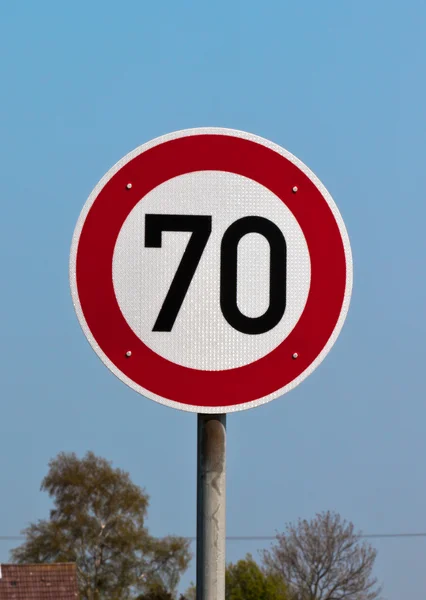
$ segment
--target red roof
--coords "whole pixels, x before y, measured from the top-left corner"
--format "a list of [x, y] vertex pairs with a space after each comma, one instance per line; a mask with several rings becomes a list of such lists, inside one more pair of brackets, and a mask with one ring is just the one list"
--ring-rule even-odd
[[78, 600], [78, 594], [76, 564], [72, 563], [54, 563], [48, 564], [0, 564], [0, 600]]

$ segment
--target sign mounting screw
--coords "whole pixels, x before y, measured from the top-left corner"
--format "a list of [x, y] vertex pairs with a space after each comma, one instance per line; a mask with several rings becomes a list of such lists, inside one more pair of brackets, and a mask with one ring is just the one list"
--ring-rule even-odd
[[126, 186], [127, 189], [131, 189], [132, 187], [132, 183], [128, 183]]
[[125, 357], [129, 357], [128, 358], [132, 356], [132, 353], [129, 349], [128, 351], [126, 351], [125, 355], [127, 356]]
[[292, 189], [292, 190], [293, 193], [297, 193], [298, 189], [297, 185], [296, 187], [295, 185]]
[[292, 357], [293, 359], [297, 359], [299, 355], [298, 354], [296, 351], [295, 353], [293, 353]]

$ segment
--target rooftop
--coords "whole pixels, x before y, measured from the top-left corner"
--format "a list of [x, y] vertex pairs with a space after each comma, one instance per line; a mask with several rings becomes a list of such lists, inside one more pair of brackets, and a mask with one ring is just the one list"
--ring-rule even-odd
[[41, 564], [0, 564], [0, 600], [78, 600], [77, 573], [75, 563], [43, 563]]

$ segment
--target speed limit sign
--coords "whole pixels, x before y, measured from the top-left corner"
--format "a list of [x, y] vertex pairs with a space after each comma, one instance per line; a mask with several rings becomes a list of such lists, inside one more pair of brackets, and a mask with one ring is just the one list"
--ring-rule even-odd
[[220, 128], [202, 128], [171, 133], [140, 146], [117, 163], [96, 186], [82, 210], [73, 237], [70, 264], [70, 277], [73, 301], [80, 324], [93, 349], [112, 372], [137, 392], [162, 404], [193, 412], [222, 413], [254, 407], [278, 397], [298, 385], [320, 364], [338, 337], [348, 310], [352, 284], [352, 261], [348, 236], [341, 215], [327, 190], [304, 164], [280, 146], [252, 134]]

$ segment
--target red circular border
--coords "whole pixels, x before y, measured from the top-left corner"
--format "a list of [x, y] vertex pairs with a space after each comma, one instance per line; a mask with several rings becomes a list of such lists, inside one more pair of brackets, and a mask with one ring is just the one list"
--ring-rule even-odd
[[[306, 370], [321, 352], [335, 329], [342, 307], [346, 283], [346, 261], [342, 238], [335, 218], [327, 202], [309, 177], [285, 157], [259, 143], [230, 135], [200, 134], [167, 141], [141, 153], [121, 168], [100, 191], [85, 219], [78, 243], [76, 263], [76, 282], [81, 309], [90, 331], [104, 353], [117, 369], [139, 386], [156, 395], [185, 405], [215, 407], [240, 405], [265, 397], [288, 385]], [[129, 327], [118, 305], [113, 286], [112, 263], [115, 244], [123, 223], [136, 204], [155, 187], [172, 178], [186, 173], [205, 170], [227, 171], [250, 178], [269, 189], [285, 203], [297, 220], [306, 238], [311, 260], [311, 285], [304, 312], [288, 337], [268, 355], [248, 365], [223, 371], [203, 371], [180, 366], [158, 355], [142, 342]], [[131, 358], [126, 358], [126, 350], [131, 350]], [[291, 357], [296, 351], [299, 356], [296, 360]], [[292, 192], [293, 185], [298, 187], [297, 193]], [[132, 183], [131, 189], [125, 188], [128, 182]]]

